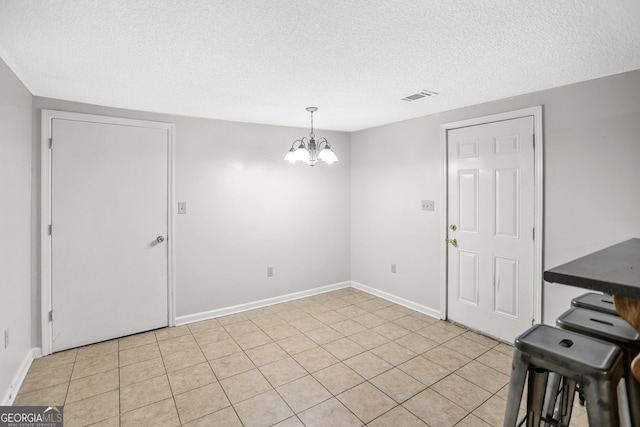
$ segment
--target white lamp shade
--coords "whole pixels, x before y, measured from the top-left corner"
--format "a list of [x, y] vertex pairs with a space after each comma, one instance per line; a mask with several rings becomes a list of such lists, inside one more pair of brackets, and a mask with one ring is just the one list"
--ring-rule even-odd
[[309, 152], [303, 147], [299, 147], [299, 148], [295, 150], [294, 156], [296, 161], [301, 161], [308, 162], [309, 158]]
[[318, 158], [318, 159], [323, 161], [329, 164], [336, 162], [338, 162], [338, 159], [336, 155], [329, 146], [327, 146], [319, 153]]
[[291, 148], [287, 153], [284, 158], [284, 160], [294, 163], [296, 161], [295, 152], [296, 150], [293, 148]]

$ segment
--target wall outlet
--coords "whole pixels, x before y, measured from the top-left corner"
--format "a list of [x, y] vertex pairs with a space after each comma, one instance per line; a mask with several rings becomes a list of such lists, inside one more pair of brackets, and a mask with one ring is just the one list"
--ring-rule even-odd
[[5, 349], [8, 348], [9, 344], [9, 329], [7, 328], [4, 332], [4, 347]]
[[267, 270], [267, 277], [273, 277], [273, 267], [268, 267]]
[[422, 210], [429, 211], [434, 211], [434, 201], [432, 200], [422, 200], [421, 205]]
[[391, 264], [391, 273], [396, 273], [396, 264]]

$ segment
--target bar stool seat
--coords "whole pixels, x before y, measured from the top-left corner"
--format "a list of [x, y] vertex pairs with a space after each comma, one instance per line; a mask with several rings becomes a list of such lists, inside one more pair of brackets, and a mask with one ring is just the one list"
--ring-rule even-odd
[[619, 426], [618, 405], [616, 387], [624, 372], [622, 351], [618, 346], [569, 331], [540, 324], [532, 327], [516, 338], [504, 422], [503, 427], [514, 427], [518, 421], [518, 413], [525, 383], [528, 375], [527, 418], [527, 426], [540, 426], [547, 379], [550, 371], [583, 385], [587, 403], [587, 414], [590, 426], [606, 426], [615, 427]]
[[640, 353], [640, 336], [632, 326], [619, 316], [615, 316], [582, 308], [573, 307], [563, 314], [556, 320], [556, 325], [563, 329], [612, 343], [620, 347], [623, 352], [623, 358], [624, 374], [630, 418], [633, 426], [640, 426], [640, 384], [634, 377], [630, 368], [632, 360]]
[[571, 300], [571, 307], [585, 308], [590, 310], [597, 311], [620, 317], [615, 308], [613, 297], [609, 295], [589, 292], [582, 295]]

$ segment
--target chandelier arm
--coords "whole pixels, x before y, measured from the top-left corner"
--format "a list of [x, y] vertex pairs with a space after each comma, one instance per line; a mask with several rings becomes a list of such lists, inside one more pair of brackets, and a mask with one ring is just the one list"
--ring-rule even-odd
[[[304, 141], [308, 138], [304, 137], [303, 138], [295, 140], [292, 144], [292, 147], [294, 147], [296, 143], [299, 143], [303, 145], [305, 149], [308, 149], [308, 142]], [[295, 148], [297, 148], [296, 146]]]
[[324, 143], [326, 148], [328, 145], [329, 147], [329, 143], [325, 137], [321, 137], [318, 141], [317, 144], [317, 149], [319, 152], [322, 148], [321, 144]]

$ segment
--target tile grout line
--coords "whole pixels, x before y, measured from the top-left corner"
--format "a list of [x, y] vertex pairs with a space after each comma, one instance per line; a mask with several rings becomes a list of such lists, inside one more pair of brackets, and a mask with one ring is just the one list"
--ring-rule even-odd
[[[230, 407], [232, 408], [237, 418], [244, 427], [244, 424], [241, 419], [234, 405], [231, 401], [226, 390], [222, 387], [221, 380], [215, 372], [213, 368], [210, 364], [210, 362], [205, 355], [200, 344], [193, 335], [193, 331], [189, 328], [188, 328], [191, 335], [203, 356], [207, 364], [210, 368], [216, 380], [224, 394], [226, 398], [230, 405], [226, 407], [213, 412], [209, 413], [188, 422], [194, 422], [200, 419], [202, 419], [214, 413]], [[180, 422], [181, 420], [178, 410], [177, 410]], [[200, 387], [201, 388], [211, 384], [207, 384]], [[175, 395], [173, 395], [174, 399], [175, 401]], [[177, 402], [176, 404], [176, 410], [177, 408]], [[181, 425], [183, 424], [181, 421]]]
[[[166, 365], [164, 360], [164, 356], [160, 348], [159, 341], [157, 340], [157, 336], [154, 331], [154, 334], [162, 362], [169, 386], [171, 392], [171, 396], [178, 419], [181, 427], [183, 425], [182, 418], [178, 409], [178, 405], [176, 399], [176, 395], [173, 391], [173, 388], [170, 381]], [[189, 328], [188, 328], [191, 333]]]

